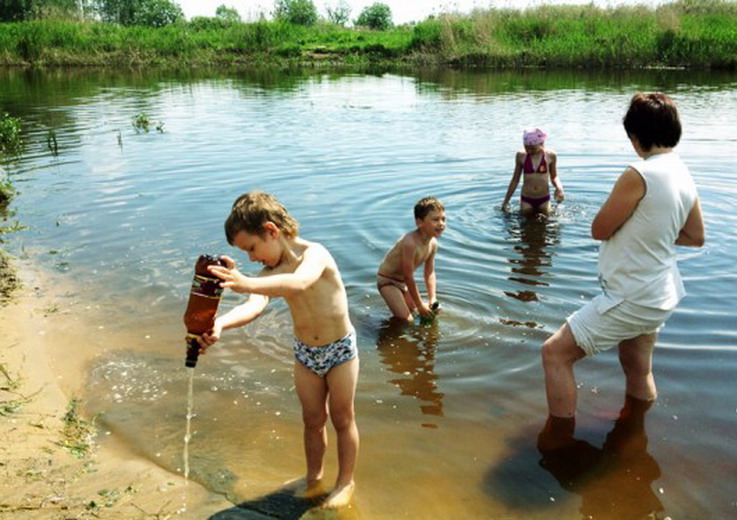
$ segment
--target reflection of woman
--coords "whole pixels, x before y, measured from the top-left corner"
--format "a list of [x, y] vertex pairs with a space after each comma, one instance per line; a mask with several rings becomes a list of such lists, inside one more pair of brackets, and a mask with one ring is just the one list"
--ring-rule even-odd
[[645, 429], [645, 414], [652, 403], [627, 397], [613, 429], [607, 436], [601, 450], [584, 441], [572, 439], [566, 448], [541, 452], [540, 465], [552, 474], [563, 488], [582, 497], [581, 510], [582, 518], [602, 520], [640, 520], [656, 518], [655, 514], [665, 509], [652, 488], [652, 483], [662, 476], [658, 463], [647, 451], [648, 440]]
[[423, 414], [438, 416], [443, 416], [442, 401], [444, 394], [439, 392], [437, 386], [438, 375], [434, 373], [434, 359], [438, 338], [437, 324], [434, 322], [429, 326], [417, 328], [409, 328], [406, 323], [391, 318], [380, 327], [377, 342], [377, 348], [382, 362], [388, 366], [391, 371], [404, 377], [388, 380], [400, 388], [402, 395], [412, 396], [424, 402], [420, 407]]

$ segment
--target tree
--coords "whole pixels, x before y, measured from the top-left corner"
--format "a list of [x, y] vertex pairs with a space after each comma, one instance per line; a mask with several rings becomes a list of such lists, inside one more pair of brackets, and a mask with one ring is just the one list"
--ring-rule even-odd
[[335, 7], [325, 6], [326, 11], [328, 15], [328, 20], [332, 23], [343, 26], [349, 21], [350, 17], [351, 8], [345, 0], [340, 0]]
[[0, 0], [0, 21], [5, 22], [13, 22], [25, 20], [30, 12], [32, 2], [29, 0]]
[[275, 7], [275, 19], [285, 21], [298, 25], [303, 25], [307, 26], [316, 24], [318, 17], [317, 10], [312, 0], [276, 0]]
[[34, 18], [44, 18], [52, 16], [56, 17], [73, 18], [81, 17], [84, 14], [87, 2], [86, 0], [0, 0], [0, 22], [7, 22], [22, 21]]
[[133, 16], [133, 25], [139, 25], [153, 27], [162, 27], [184, 19], [184, 15], [180, 6], [171, 0], [141, 0], [138, 4]]
[[383, 3], [377, 2], [363, 9], [358, 18], [354, 23], [358, 26], [363, 26], [378, 30], [385, 30], [389, 28], [393, 25], [392, 19], [392, 15], [390, 7]]
[[216, 18], [220, 19], [224, 21], [232, 23], [237, 22], [241, 22], [241, 18], [239, 13], [236, 9], [232, 7], [228, 7], [224, 4], [223, 4], [216, 8]]
[[173, 23], [184, 18], [183, 13], [179, 5], [171, 0], [95, 0], [96, 9], [103, 21], [125, 25], [142, 25], [159, 27]]

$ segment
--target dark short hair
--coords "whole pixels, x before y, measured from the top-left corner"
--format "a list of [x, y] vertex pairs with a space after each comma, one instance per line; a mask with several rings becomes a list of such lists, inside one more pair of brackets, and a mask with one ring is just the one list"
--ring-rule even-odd
[[642, 147], [646, 152], [654, 146], [669, 147], [675, 147], [679, 142], [682, 130], [676, 105], [667, 95], [658, 92], [653, 93], [637, 93], [632, 97], [629, 108], [623, 119], [624, 127], [629, 137], [636, 137]]
[[415, 218], [421, 220], [425, 218], [431, 211], [444, 211], [445, 209], [443, 205], [440, 200], [434, 197], [424, 197], [415, 204], [414, 210], [414, 214]]
[[288, 212], [284, 206], [272, 195], [259, 191], [252, 191], [242, 195], [235, 200], [230, 213], [225, 222], [225, 232], [228, 243], [233, 246], [235, 234], [242, 231], [252, 234], [264, 235], [264, 224], [269, 221], [276, 225], [287, 238], [295, 238], [298, 234], [299, 224]]

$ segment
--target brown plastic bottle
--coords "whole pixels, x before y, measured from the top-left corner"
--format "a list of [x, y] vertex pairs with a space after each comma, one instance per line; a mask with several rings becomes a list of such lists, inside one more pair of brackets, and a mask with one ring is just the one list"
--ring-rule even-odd
[[186, 340], [187, 344], [185, 366], [192, 368], [196, 366], [199, 354], [200, 346], [197, 340], [199, 336], [213, 327], [216, 312], [223, 290], [220, 284], [220, 280], [208, 271], [208, 266], [217, 265], [225, 266], [224, 261], [219, 256], [201, 255], [196, 262], [194, 275], [187, 308], [184, 314], [184, 321], [187, 331]]

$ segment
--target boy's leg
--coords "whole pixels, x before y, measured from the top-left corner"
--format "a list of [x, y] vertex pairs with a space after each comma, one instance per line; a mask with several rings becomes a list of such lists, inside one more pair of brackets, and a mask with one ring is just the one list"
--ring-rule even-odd
[[402, 319], [411, 320], [412, 316], [411, 309], [408, 305], [406, 299], [406, 293], [400, 290], [399, 288], [389, 284], [382, 287], [379, 292], [394, 316]]
[[327, 438], [326, 425], [328, 416], [327, 407], [327, 387], [326, 382], [303, 365], [299, 361], [295, 361], [294, 378], [296, 391], [301, 404], [304, 429], [303, 437], [307, 468], [306, 483], [308, 487], [314, 484], [322, 478], [324, 457], [327, 445]]
[[626, 393], [630, 396], [645, 401], [652, 401], [657, 397], [657, 393], [652, 372], [652, 358], [657, 332], [638, 336], [632, 339], [623, 341], [619, 344], [619, 359], [626, 378]]
[[566, 322], [559, 330], [545, 341], [542, 350], [542, 357], [545, 376], [545, 385], [548, 404], [549, 414], [555, 417], [570, 418], [575, 417], [577, 395], [573, 367], [574, 362], [586, 356], [584, 352], [577, 344], [568, 324]]
[[326, 507], [341, 507], [349, 502], [353, 492], [354, 483], [353, 479], [359, 446], [359, 435], [355, 420], [354, 401], [359, 369], [359, 362], [358, 357], [334, 367], [326, 376], [329, 393], [328, 397], [329, 403], [330, 417], [337, 434], [338, 461], [339, 465], [335, 488], [326, 502]]

